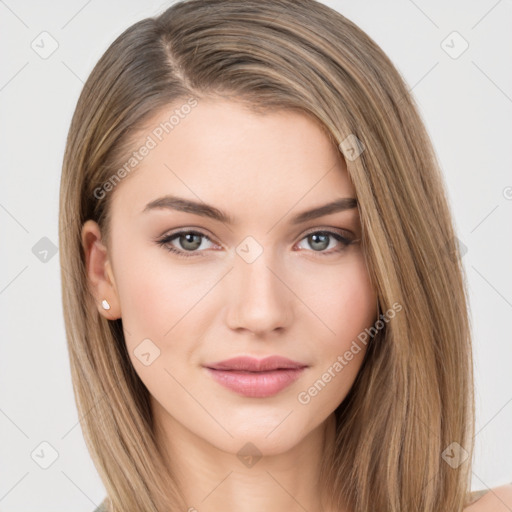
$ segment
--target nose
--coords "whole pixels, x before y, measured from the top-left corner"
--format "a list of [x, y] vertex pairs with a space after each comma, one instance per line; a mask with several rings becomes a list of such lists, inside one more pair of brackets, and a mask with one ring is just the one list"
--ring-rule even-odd
[[254, 261], [248, 262], [237, 255], [235, 259], [234, 269], [230, 272], [226, 286], [228, 297], [227, 323], [230, 328], [237, 331], [247, 331], [261, 336], [286, 329], [290, 324], [293, 318], [293, 303], [294, 295], [287, 285], [286, 271], [275, 260], [271, 258], [270, 251], [265, 251]]

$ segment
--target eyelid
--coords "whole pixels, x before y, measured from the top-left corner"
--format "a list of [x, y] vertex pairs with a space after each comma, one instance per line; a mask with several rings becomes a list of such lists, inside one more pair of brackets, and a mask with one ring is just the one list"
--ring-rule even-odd
[[161, 235], [157, 236], [154, 240], [157, 241], [177, 235], [184, 233], [190, 233], [199, 234], [203, 236], [212, 242], [218, 245], [223, 245], [215, 241], [215, 237], [214, 237], [202, 228], [192, 226], [188, 226], [183, 228], [177, 228], [174, 230], [170, 230], [165, 232]]
[[303, 234], [301, 239], [307, 236], [312, 233], [328, 231], [333, 231], [348, 239], [352, 240], [352, 236], [355, 241], [356, 235], [351, 231], [343, 228], [339, 228], [330, 226], [316, 226], [310, 229], [309, 229]]

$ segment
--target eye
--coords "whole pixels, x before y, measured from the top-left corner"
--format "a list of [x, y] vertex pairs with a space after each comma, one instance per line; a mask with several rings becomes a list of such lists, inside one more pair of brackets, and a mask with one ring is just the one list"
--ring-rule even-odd
[[[168, 234], [156, 241], [157, 244], [165, 248], [180, 257], [203, 256], [202, 253], [204, 249], [203, 242], [205, 240], [211, 241], [207, 235], [198, 231], [190, 230], [184, 230]], [[176, 240], [178, 247], [172, 244]], [[202, 247], [203, 250], [197, 250]]]
[[[312, 248], [313, 252], [316, 252], [322, 255], [329, 255], [334, 253], [338, 253], [342, 251], [351, 244], [357, 241], [351, 238], [346, 237], [337, 232], [325, 230], [316, 230], [318, 231], [313, 231], [306, 235], [301, 241], [306, 240], [307, 244]], [[325, 251], [326, 249], [334, 247], [334, 250]]]
[[[155, 241], [158, 245], [175, 254], [179, 257], [188, 257], [203, 256], [206, 248], [203, 243], [205, 240], [213, 243], [211, 239], [204, 233], [194, 230], [189, 229], [167, 234]], [[305, 240], [312, 250], [320, 255], [329, 255], [341, 252], [350, 245], [358, 241], [358, 240], [344, 236], [337, 232], [326, 230], [316, 230], [308, 233], [299, 243]]]

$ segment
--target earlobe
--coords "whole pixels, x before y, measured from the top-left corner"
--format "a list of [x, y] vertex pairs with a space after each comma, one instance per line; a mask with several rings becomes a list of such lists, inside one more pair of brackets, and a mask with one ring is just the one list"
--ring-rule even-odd
[[106, 319], [113, 320], [121, 317], [119, 302], [113, 274], [108, 256], [107, 249], [101, 240], [101, 232], [98, 224], [91, 220], [87, 220], [83, 225], [81, 234], [82, 244], [84, 250], [86, 271], [89, 288], [96, 304], [98, 310]]

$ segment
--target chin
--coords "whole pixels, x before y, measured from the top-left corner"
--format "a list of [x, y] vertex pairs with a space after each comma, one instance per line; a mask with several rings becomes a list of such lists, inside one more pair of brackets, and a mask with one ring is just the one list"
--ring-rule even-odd
[[293, 413], [283, 421], [287, 414], [283, 415], [280, 421], [269, 424], [268, 418], [259, 425], [255, 421], [250, 424], [245, 423], [242, 425], [231, 425], [226, 427], [233, 437], [223, 436], [212, 441], [219, 449], [238, 456], [242, 456], [246, 454], [257, 456], [273, 456], [282, 454], [292, 449], [307, 437], [311, 430], [301, 429], [297, 422], [297, 418], [293, 418], [293, 427], [291, 420]]

